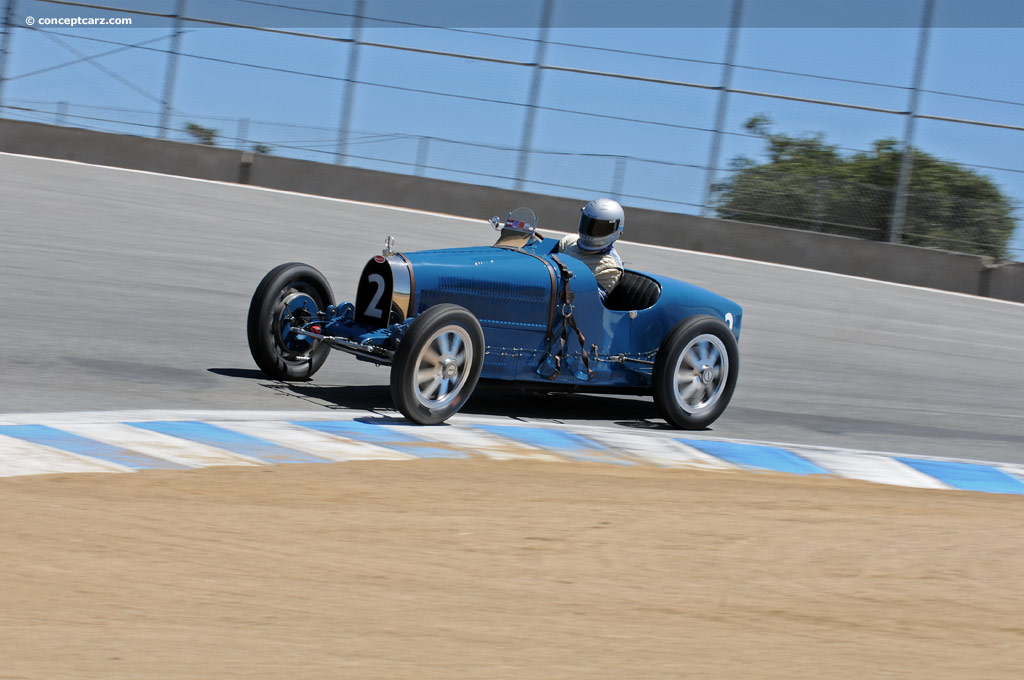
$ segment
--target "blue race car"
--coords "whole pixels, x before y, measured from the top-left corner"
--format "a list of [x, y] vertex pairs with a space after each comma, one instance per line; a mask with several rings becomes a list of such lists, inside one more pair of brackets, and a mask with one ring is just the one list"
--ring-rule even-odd
[[558, 241], [536, 233], [537, 217], [526, 207], [490, 221], [500, 234], [495, 245], [399, 253], [393, 249], [393, 238], [364, 267], [354, 301], [335, 305], [331, 286], [317, 269], [299, 262], [280, 265], [267, 274], [256, 289], [249, 308], [247, 328], [249, 348], [258, 367], [271, 378], [286, 381], [309, 380], [334, 348], [362, 360], [391, 366], [390, 388], [397, 410], [417, 424], [438, 424], [463, 407], [482, 377], [545, 391], [573, 391], [652, 395], [659, 412], [672, 426], [688, 429], [704, 428], [722, 415], [735, 389], [739, 366], [738, 343], [742, 313], [740, 305], [701, 288], [671, 278], [625, 269], [618, 284], [603, 300], [594, 277], [587, 265], [557, 250]]

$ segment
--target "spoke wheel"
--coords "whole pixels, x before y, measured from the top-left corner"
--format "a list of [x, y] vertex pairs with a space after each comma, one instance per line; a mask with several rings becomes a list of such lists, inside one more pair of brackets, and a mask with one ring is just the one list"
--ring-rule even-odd
[[702, 429], [714, 422], [724, 411], [734, 391], [738, 372], [738, 346], [731, 330], [722, 322], [712, 317], [700, 316], [681, 322], [668, 335], [663, 342], [656, 358], [653, 376], [654, 398], [660, 414], [671, 424], [684, 429]]
[[396, 353], [391, 376], [391, 392], [396, 407], [409, 419], [421, 424], [436, 424], [444, 421], [460, 409], [474, 389], [482, 367], [484, 339], [479, 323], [469, 311], [456, 305], [444, 304], [430, 308], [416, 319], [402, 340]]
[[452, 324], [437, 331], [424, 346], [417, 359], [415, 371], [416, 397], [421, 404], [429, 408], [440, 408], [445, 406], [457, 397], [465, 385], [473, 359], [472, 342], [467, 331], [460, 326]]
[[250, 351], [258, 367], [271, 378], [288, 381], [309, 380], [322, 365], [331, 348], [321, 341], [297, 333], [294, 329], [314, 319], [333, 302], [333, 294], [325, 277], [313, 267], [299, 263], [289, 263], [277, 267], [267, 274], [256, 289], [250, 304], [247, 322], [247, 333]]
[[724, 391], [729, 373], [728, 354], [723, 343], [716, 335], [704, 334], [692, 339], [679, 354], [675, 367], [675, 397], [681, 408], [689, 413], [694, 414], [714, 407]]

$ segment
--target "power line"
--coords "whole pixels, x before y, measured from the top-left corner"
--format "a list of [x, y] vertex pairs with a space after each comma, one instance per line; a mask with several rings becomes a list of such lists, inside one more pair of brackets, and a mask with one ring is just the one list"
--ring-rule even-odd
[[[263, 32], [346, 43], [352, 42], [351, 39], [270, 28], [194, 17], [179, 17], [183, 21], [188, 21], [221, 27], [240, 28]], [[101, 10], [116, 13], [127, 13], [171, 20], [175, 19], [175, 15], [141, 10], [140, 9], [115, 7], [78, 2], [74, 2], [70, 0], [36, 0], [47, 3]]]
[[[531, 38], [479, 31], [412, 22], [317, 9], [303, 8], [257, 0], [234, 0], [237, 2], [342, 17], [363, 19], [369, 21], [421, 28], [532, 42], [539, 42], [539, 38]], [[549, 45], [624, 55], [642, 57], [677, 62], [716, 66], [725, 66], [725, 62], [687, 57], [683, 57], [607, 47], [559, 41], [547, 40]], [[848, 83], [906, 90], [910, 87], [889, 84], [784, 70], [733, 64], [735, 68]]]
[[[450, 139], [427, 135], [414, 135], [403, 133], [384, 133], [356, 130], [352, 132], [363, 137], [356, 137], [356, 141], [373, 141], [409, 139], [427, 139], [434, 142], [513, 152], [520, 152], [518, 147]], [[530, 152], [539, 154], [601, 158], [624, 158], [632, 162], [659, 164], [676, 167], [702, 169], [704, 165], [683, 163], [616, 154], [598, 154], [538, 149]], [[337, 128], [261, 120], [250, 120], [250, 124], [277, 127], [335, 132]], [[1024, 174], [1024, 169], [952, 161], [958, 166], [1019, 174]], [[225, 117], [183, 112], [178, 112], [177, 117], [237, 123], [238, 117]], [[92, 109], [149, 115], [157, 115], [151, 111], [104, 106], [81, 105], [75, 104], [77, 108]], [[762, 139], [759, 134], [725, 131], [725, 135], [755, 139]], [[303, 143], [299, 141], [279, 141], [271, 139], [262, 139], [264, 143], [275, 144], [287, 149], [286, 144]], [[841, 151], [870, 154], [872, 150], [847, 147], [834, 147]], [[27, 103], [52, 105], [56, 102], [36, 100], [10, 100]], [[335, 144], [338, 140], [332, 138], [324, 140], [312, 140], [308, 143], [324, 144]], [[91, 118], [95, 120], [133, 124], [122, 120]], [[735, 172], [736, 168], [715, 168], [722, 172]], [[437, 94], [443, 96], [458, 96], [430, 91], [421, 91], [428, 94]], [[34, 109], [9, 106], [5, 108], [29, 111]], [[577, 113], [566, 109], [552, 109], [560, 112]], [[645, 122], [631, 119], [621, 119], [633, 122]], [[306, 147], [294, 147], [298, 149], [313, 150]], [[72, 118], [81, 116], [66, 114]], [[661, 124], [650, 120], [650, 124]], [[366, 85], [375, 84], [359, 82]]]
[[154, 101], [160, 101], [159, 99], [139, 86], [98, 63], [92, 61], [89, 57], [59, 38], [56, 34], [46, 31], [44, 36], [80, 58], [81, 61], [95, 68], [110, 77], [125, 85], [138, 93]]
[[44, 68], [10, 77], [6, 80], [14, 80], [29, 77], [56, 70], [70, 66], [83, 63], [125, 51], [134, 48], [136, 48], [156, 42], [165, 40], [170, 36], [162, 36], [141, 42], [132, 44], [124, 44], [123, 47], [96, 54]]
[[[371, 87], [475, 101], [507, 106], [525, 107], [527, 105], [520, 102], [465, 95], [358, 80], [353, 80], [354, 83]], [[324, 74], [287, 69], [182, 52], [178, 56], [225, 64], [315, 78], [339, 82], [349, 82], [346, 78]], [[539, 110], [572, 114], [596, 118], [613, 120], [704, 132], [710, 132], [707, 128], [658, 121], [654, 121], [554, 107], [538, 106]], [[84, 36], [68, 36], [69, 37], [111, 44], [124, 44], [119, 42]], [[148, 47], [137, 47], [137, 49], [166, 53], [167, 50]], [[600, 72], [593, 72], [596, 76]]]
[[[329, 15], [350, 17], [373, 21], [510, 39], [536, 41], [537, 39], [517, 37], [485, 32], [424, 24], [309, 8], [301, 8], [256, 0], [235, 0], [240, 2]], [[218, 26], [244, 29], [352, 44], [354, 39], [269, 28], [196, 17], [181, 17], [182, 20]], [[363, 44], [381, 48], [519, 66], [538, 66], [530, 62], [500, 59], [379, 43], [361, 42]], [[674, 61], [723, 66], [724, 62], [681, 57], [554, 41], [548, 44]], [[871, 86], [907, 90], [911, 87], [784, 70], [734, 64], [735, 68]], [[172, 15], [126, 8], [121, 8], [64, 0], [38, 0], [47, 3], [82, 7], [115, 12], [123, 12], [170, 19]], [[565, 67], [546, 67], [562, 70], [621, 78], [716, 89], [718, 87], [633, 76], [625, 74], [595, 72]], [[940, 91], [922, 90], [933, 94], [1022, 106], [1024, 102], [991, 99]]]
[[921, 92], [931, 94], [965, 99], [970, 100], [1024, 107], [1024, 102], [998, 99], [983, 97], [972, 95], [960, 94], [941, 91], [922, 89]]
[[[323, 74], [248, 63], [196, 54], [179, 53], [180, 56], [220, 63], [340, 82], [351, 82], [367, 86], [506, 105], [524, 107], [523, 103], [406, 87], [354, 80]], [[730, 88], [728, 92], [752, 96], [896, 115], [908, 115], [907, 111], [772, 93]], [[719, 86], [606, 72], [549, 65], [536, 65], [540, 68], [582, 75], [589, 75], [674, 86], [712, 90], [721, 90]], [[539, 110], [571, 113], [585, 116], [705, 132], [713, 132], [707, 128], [645, 120], [551, 107], [537, 106]], [[531, 66], [526, 62], [487, 58], [415, 48], [401, 47], [369, 42], [360, 44], [368, 46], [484, 61], [510, 65]], [[915, 117], [974, 125], [1024, 131], [1024, 127], [1006, 124], [944, 117], [917, 113]], [[58, 35], [125, 46], [127, 44], [84, 36], [73, 36], [65, 34]], [[167, 50], [140, 46], [135, 46], [139, 49], [167, 53]], [[58, 0], [42, 0], [48, 2], [58, 2]], [[39, 31], [48, 35], [52, 31]]]

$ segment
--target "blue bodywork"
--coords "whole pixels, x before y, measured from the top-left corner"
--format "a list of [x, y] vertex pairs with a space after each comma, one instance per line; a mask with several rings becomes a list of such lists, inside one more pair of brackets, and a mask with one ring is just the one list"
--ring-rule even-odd
[[[694, 285], [663, 276], [627, 270], [623, 277], [636, 277], [657, 299], [649, 307], [637, 309], [609, 309], [603, 302], [594, 276], [585, 264], [565, 254], [557, 255], [571, 272], [572, 314], [584, 338], [592, 372], [588, 377], [581, 360], [580, 344], [575, 331], [568, 331], [562, 369], [555, 380], [549, 380], [551, 358], [560, 346], [563, 322], [564, 286], [561, 272], [551, 253], [559, 241], [549, 238], [518, 247], [505, 245], [432, 250], [400, 254], [388, 252], [371, 260], [362, 276], [357, 302], [330, 309], [323, 335], [343, 338], [377, 354], [353, 351], [358, 357], [385, 364], [415, 317], [435, 304], [452, 303], [466, 308], [478, 318], [484, 333], [486, 348], [481, 378], [561, 384], [642, 391], [650, 386], [654, 357], [669, 331], [679, 322], [694, 315], [706, 315], [725, 321], [739, 339], [742, 311], [738, 304]], [[379, 322], [359, 313], [357, 306], [386, 308], [389, 295], [392, 299], [390, 319]], [[394, 273], [385, 287], [385, 301], [370, 282], [375, 270], [387, 278], [389, 267]], [[407, 270], [409, 295], [401, 294]]]

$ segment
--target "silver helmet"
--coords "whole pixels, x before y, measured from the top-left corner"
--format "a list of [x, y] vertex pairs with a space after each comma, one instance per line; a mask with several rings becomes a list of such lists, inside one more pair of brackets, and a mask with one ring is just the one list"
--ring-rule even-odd
[[600, 251], [610, 247], [620, 235], [623, 229], [625, 220], [623, 209], [619, 203], [609, 198], [600, 198], [591, 201], [582, 208], [578, 231], [579, 235], [577, 244], [581, 249], [591, 251]]

